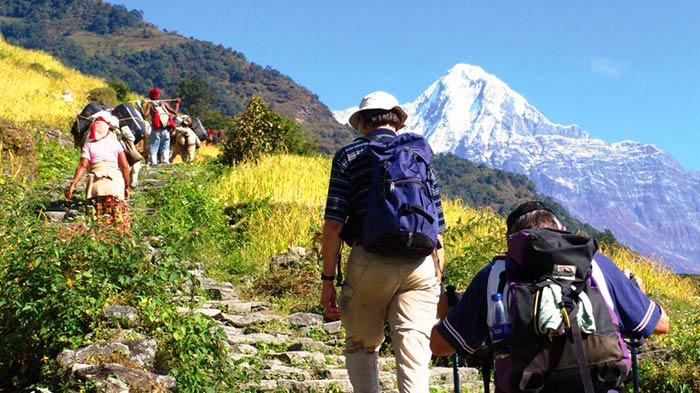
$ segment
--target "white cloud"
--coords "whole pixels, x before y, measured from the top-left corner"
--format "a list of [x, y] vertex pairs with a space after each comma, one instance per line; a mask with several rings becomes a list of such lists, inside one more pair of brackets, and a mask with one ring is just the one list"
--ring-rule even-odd
[[597, 57], [588, 59], [589, 66], [593, 72], [616, 78], [622, 75], [629, 67], [629, 63], [625, 61], [617, 61], [609, 58], [601, 57]]

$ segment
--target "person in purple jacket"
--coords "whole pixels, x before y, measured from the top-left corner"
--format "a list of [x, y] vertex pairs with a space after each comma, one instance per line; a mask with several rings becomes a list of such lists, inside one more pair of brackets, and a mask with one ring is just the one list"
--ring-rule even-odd
[[[653, 334], [666, 334], [670, 327], [669, 318], [660, 305], [647, 297], [640, 282], [631, 280], [607, 257], [600, 253], [595, 253], [592, 263], [592, 277], [599, 286], [606, 302], [618, 317], [622, 334], [628, 336], [647, 337]], [[431, 350], [435, 356], [447, 356], [456, 352], [462, 356], [469, 356], [485, 341], [489, 334], [487, 323], [487, 288], [489, 275], [493, 266], [493, 262], [483, 267], [477, 274], [452, 310], [442, 304], [439, 308], [442, 312], [441, 319], [433, 328], [431, 334]], [[544, 228], [565, 230], [553, 211], [538, 201], [531, 201], [520, 204], [507, 218], [507, 236], [525, 229]]]

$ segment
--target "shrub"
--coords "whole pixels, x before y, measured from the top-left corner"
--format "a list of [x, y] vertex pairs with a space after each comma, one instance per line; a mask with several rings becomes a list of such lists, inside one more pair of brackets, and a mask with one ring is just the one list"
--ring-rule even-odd
[[116, 92], [116, 98], [119, 102], [123, 102], [128, 100], [128, 96], [130, 91], [130, 87], [128, 83], [120, 79], [113, 79], [108, 82], [109, 87]]
[[101, 87], [92, 90], [88, 92], [88, 101], [93, 102], [101, 103], [110, 107], [116, 106], [118, 102], [117, 99], [117, 92], [110, 87]]
[[260, 97], [255, 96], [250, 101], [244, 113], [235, 117], [233, 128], [228, 131], [226, 140], [221, 158], [223, 163], [230, 165], [247, 161], [256, 162], [261, 155], [277, 152], [301, 153], [311, 151], [311, 147], [306, 141], [302, 129], [295, 123], [268, 109]]

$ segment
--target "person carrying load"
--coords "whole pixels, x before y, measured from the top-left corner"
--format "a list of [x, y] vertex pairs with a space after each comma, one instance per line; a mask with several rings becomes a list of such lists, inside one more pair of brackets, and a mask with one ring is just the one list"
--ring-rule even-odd
[[149, 165], [153, 167], [159, 163], [159, 154], [160, 156], [160, 162], [164, 164], [169, 164], [170, 160], [170, 130], [176, 127], [172, 116], [178, 115], [180, 102], [180, 98], [173, 99], [176, 103], [175, 108], [171, 107], [165, 100], [160, 100], [160, 89], [153, 87], [150, 92], [149, 96], [151, 100], [142, 108], [142, 113], [144, 118], [150, 115], [152, 120], [152, 130], [149, 139]]
[[118, 127], [118, 119], [105, 111], [93, 120], [87, 140], [82, 149], [81, 157], [72, 181], [65, 193], [66, 199], [71, 199], [78, 183], [86, 172], [86, 203], [93, 211], [93, 218], [97, 220], [100, 225], [117, 225], [120, 230], [126, 232], [130, 231], [130, 220], [128, 214], [128, 207], [126, 201], [130, 195], [130, 169], [124, 149], [111, 129]]

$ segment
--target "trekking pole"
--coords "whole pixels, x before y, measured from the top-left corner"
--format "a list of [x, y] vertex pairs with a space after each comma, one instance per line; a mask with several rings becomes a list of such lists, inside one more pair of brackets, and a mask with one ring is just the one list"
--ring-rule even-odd
[[638, 349], [643, 343], [643, 338], [634, 334], [630, 336], [629, 344], [631, 348], [631, 359], [633, 386], [633, 393], [639, 393], [639, 379], [638, 356]]
[[631, 352], [632, 361], [633, 383], [633, 393], [639, 393], [638, 367], [637, 360], [637, 350], [638, 342], [637, 338], [633, 336], [630, 340]]
[[[453, 357], [453, 369], [454, 391], [456, 393], [460, 392], [459, 367], [459, 357], [456, 351]], [[453, 285], [448, 285], [446, 288], [446, 292], [448, 300], [448, 306], [452, 307], [457, 304], [458, 300], [456, 293], [456, 287]]]
[[459, 357], [457, 353], [455, 353], [453, 357], [453, 371], [454, 387], [454, 391], [455, 393], [459, 393], [460, 391], [459, 369], [458, 367]]

